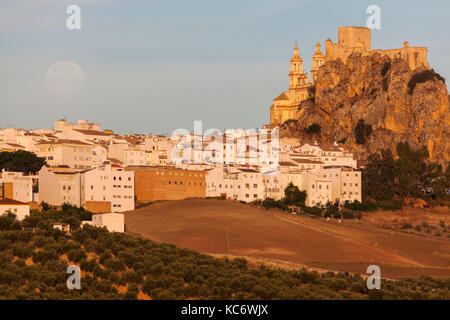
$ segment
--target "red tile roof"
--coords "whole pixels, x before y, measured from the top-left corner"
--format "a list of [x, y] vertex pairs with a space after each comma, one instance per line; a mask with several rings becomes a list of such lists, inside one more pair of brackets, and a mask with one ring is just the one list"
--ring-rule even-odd
[[0, 199], [0, 205], [29, 205], [26, 203], [15, 200], [7, 198], [3, 198], [5, 199]]
[[72, 129], [76, 131], [77, 131], [86, 135], [90, 135], [105, 136], [111, 136], [112, 134], [102, 132], [94, 130], [75, 129]]
[[65, 144], [82, 145], [91, 146], [93, 145], [80, 141], [76, 140], [62, 139], [58, 139], [60, 140], [52, 141], [42, 142], [35, 144], [38, 145], [43, 145], [47, 144], [58, 145]]

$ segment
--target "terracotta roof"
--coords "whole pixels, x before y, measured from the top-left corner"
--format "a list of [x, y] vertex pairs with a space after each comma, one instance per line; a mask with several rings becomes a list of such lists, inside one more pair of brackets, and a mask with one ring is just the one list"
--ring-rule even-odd
[[290, 100], [286, 93], [284, 91], [283, 93], [279, 95], [279, 96], [274, 99], [274, 101], [285, 100]]
[[6, 143], [7, 145], [18, 148], [26, 148], [23, 146], [18, 144], [10, 143]]
[[118, 165], [123, 164], [125, 163], [117, 159], [113, 158], [108, 158], [108, 160], [115, 164], [120, 164]]
[[36, 145], [52, 144], [53, 145], [69, 144], [80, 145], [92, 146], [92, 145], [87, 143], [76, 140], [62, 139], [61, 139], [54, 141], [50, 141], [38, 143]]
[[3, 199], [0, 199], [0, 205], [29, 205], [26, 203], [15, 200], [7, 198]]
[[297, 166], [297, 164], [292, 162], [279, 162], [279, 165], [282, 166]]
[[111, 134], [106, 133], [94, 130], [75, 129], [72, 130], [77, 131], [84, 134], [89, 135], [108, 136], [111, 136]]
[[252, 169], [246, 169], [240, 168], [237, 170], [239, 170], [244, 173], [259, 173], [259, 171]]
[[340, 147], [333, 144], [319, 144], [318, 146], [324, 151], [332, 151], [337, 152], [341, 152], [343, 151], [339, 148]]
[[305, 159], [291, 159], [294, 161], [298, 163], [313, 164], [324, 164], [323, 162], [315, 160]]

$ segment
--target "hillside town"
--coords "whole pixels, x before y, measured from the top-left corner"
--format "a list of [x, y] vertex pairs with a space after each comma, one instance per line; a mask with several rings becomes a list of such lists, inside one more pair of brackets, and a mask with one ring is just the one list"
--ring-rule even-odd
[[247, 203], [268, 198], [278, 200], [284, 197], [284, 190], [291, 183], [307, 193], [306, 206], [342, 205], [347, 201], [361, 201], [361, 173], [358, 169], [358, 164], [351, 153], [338, 143], [328, 144], [317, 143], [294, 145], [279, 140], [276, 128], [259, 131], [230, 130], [222, 134], [175, 133], [171, 136], [135, 134], [119, 135], [110, 130], [100, 130], [100, 124], [81, 120], [73, 124], [63, 119], [55, 122], [53, 129], [30, 130], [11, 128], [0, 130], [0, 152], [28, 151], [45, 160], [45, 164], [38, 172], [27, 174], [2, 170], [0, 183], [1, 193], [0, 211], [19, 213], [18, 217], [24, 217], [32, 209], [43, 203], [57, 207], [67, 204], [83, 208], [94, 213], [117, 213], [135, 210], [137, 206], [156, 201], [196, 198], [218, 198], [231, 199]]

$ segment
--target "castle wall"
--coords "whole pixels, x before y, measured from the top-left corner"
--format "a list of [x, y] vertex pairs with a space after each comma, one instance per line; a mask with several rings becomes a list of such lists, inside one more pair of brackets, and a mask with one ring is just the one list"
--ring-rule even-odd
[[371, 51], [371, 29], [364, 27], [339, 27], [338, 30], [338, 43], [341, 48], [359, 48], [363, 51]]
[[389, 56], [392, 60], [395, 59], [400, 58], [406, 61], [411, 69], [413, 70], [422, 66], [429, 67], [427, 57], [427, 47], [404, 47], [399, 49], [379, 50], [374, 50], [373, 53], [378, 52], [383, 55]]

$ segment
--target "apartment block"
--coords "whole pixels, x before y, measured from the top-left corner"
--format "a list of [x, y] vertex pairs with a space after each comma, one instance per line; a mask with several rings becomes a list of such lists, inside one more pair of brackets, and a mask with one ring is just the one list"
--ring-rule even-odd
[[102, 165], [96, 168], [79, 171], [57, 168], [49, 168], [44, 166], [39, 173], [39, 196], [40, 200], [54, 206], [59, 206], [66, 203], [79, 207], [83, 207], [92, 212], [121, 212], [134, 210], [134, 174], [120, 169], [114, 169], [108, 161]]
[[62, 166], [67, 166], [74, 169], [87, 169], [92, 167], [93, 150], [94, 146], [91, 144], [75, 140], [69, 140], [59, 139], [57, 140], [41, 142], [36, 145], [37, 149], [37, 156], [45, 158], [48, 165], [53, 167]]
[[172, 166], [127, 166], [125, 170], [134, 172], [136, 201], [145, 203], [160, 200], [179, 200], [189, 198], [204, 198], [206, 188], [205, 175], [204, 171], [187, 170], [176, 168]]

